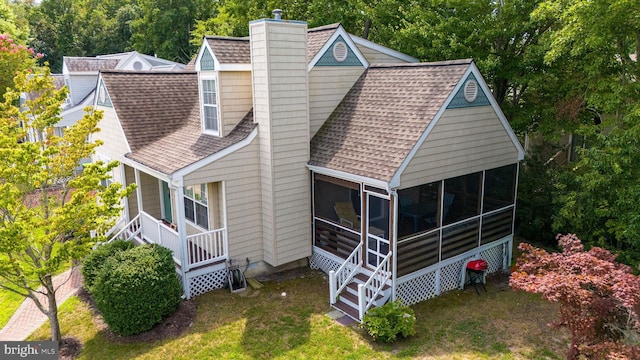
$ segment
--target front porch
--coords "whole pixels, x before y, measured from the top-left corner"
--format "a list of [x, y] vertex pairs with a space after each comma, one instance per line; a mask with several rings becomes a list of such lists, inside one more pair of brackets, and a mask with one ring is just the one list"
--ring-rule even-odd
[[156, 243], [171, 250], [177, 271], [183, 283], [185, 297], [190, 298], [224, 286], [227, 282], [228, 240], [224, 202], [223, 186], [222, 182], [213, 182], [197, 184], [186, 184], [182, 181], [175, 181], [162, 174], [126, 164], [121, 164], [120, 178], [122, 183], [127, 184], [136, 183], [136, 191], [128, 198], [124, 200], [124, 211], [122, 219], [116, 226], [111, 236], [107, 237], [109, 241], [116, 238], [134, 241], [139, 244]]
[[180, 234], [173, 225], [163, 220], [157, 219], [143, 211], [142, 211], [129, 222], [121, 226], [120, 230], [110, 236], [108, 241], [119, 239], [127, 241], [134, 241], [138, 244], [153, 243], [166, 247], [172, 251], [177, 272], [188, 285], [184, 287], [187, 298], [199, 295], [210, 290], [223, 287], [227, 279], [226, 262], [228, 258], [228, 245], [225, 228], [221, 228], [186, 236], [184, 243], [180, 238]]

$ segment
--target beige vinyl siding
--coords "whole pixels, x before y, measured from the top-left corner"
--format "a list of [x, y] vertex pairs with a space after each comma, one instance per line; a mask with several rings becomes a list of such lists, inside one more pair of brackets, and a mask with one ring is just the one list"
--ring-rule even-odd
[[[254, 139], [250, 144], [184, 177], [185, 185], [192, 185], [204, 183], [213, 183], [209, 188], [212, 194], [216, 191], [218, 198], [209, 202], [210, 212], [219, 211], [220, 221], [219, 227], [224, 226], [224, 216], [226, 210], [226, 222], [229, 245], [229, 256], [233, 258], [244, 259], [248, 256], [252, 262], [263, 260], [262, 250], [261, 201], [259, 183], [260, 174], [258, 156], [258, 140]], [[223, 209], [223, 198], [226, 202], [226, 209]], [[215, 202], [219, 203], [219, 208], [216, 208]], [[214, 190], [211, 186], [219, 188], [219, 190]]]
[[[311, 255], [310, 226], [309, 176], [305, 165], [309, 158], [309, 136], [308, 81], [306, 65], [306, 28], [305, 24], [262, 21], [250, 25], [251, 33], [252, 72], [254, 88], [254, 117], [259, 126], [260, 154], [261, 203], [263, 223], [263, 244], [264, 260], [274, 266], [279, 266]], [[299, 201], [289, 201], [289, 197], [300, 199]]]
[[351, 88], [364, 71], [364, 67], [314, 67], [309, 74], [309, 106], [310, 128], [310, 137], [313, 137], [318, 130]]
[[97, 106], [95, 110], [100, 110], [104, 111], [103, 119], [97, 124], [100, 131], [91, 135], [91, 141], [100, 140], [104, 142], [96, 149], [96, 153], [112, 160], [121, 160], [126, 153], [129, 152], [128, 147], [123, 130], [116, 116], [114, 109], [109, 107]]
[[446, 110], [413, 158], [401, 176], [401, 188], [405, 188], [497, 167], [518, 162], [518, 151], [495, 112], [491, 106]]
[[218, 74], [218, 82], [220, 105], [220, 113], [222, 124], [222, 136], [228, 135], [233, 129], [244, 117], [252, 109], [252, 96], [251, 71], [220, 71]]
[[356, 44], [361, 53], [362, 53], [370, 64], [381, 63], [407, 63], [408, 61], [389, 55], [368, 47], [364, 46], [365, 45]]
[[143, 211], [157, 219], [161, 219], [163, 218], [161, 210], [160, 189], [158, 181], [156, 178], [143, 172], [139, 172], [140, 185], [139, 185], [142, 196], [142, 201]]
[[250, 25], [253, 94], [254, 120], [259, 123], [258, 137], [259, 141], [259, 171], [260, 213], [262, 217], [262, 233], [257, 237], [262, 239], [263, 260], [271, 264], [274, 259], [274, 253], [273, 210], [273, 194], [270, 190], [272, 185], [272, 173], [270, 169], [271, 159], [271, 130], [269, 124], [270, 116], [269, 86], [268, 82], [269, 74], [267, 60], [266, 23], [255, 23]]

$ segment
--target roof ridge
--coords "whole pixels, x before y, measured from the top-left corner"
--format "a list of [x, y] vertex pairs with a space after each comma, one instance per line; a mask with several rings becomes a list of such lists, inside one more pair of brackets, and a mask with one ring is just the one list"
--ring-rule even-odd
[[461, 59], [440, 61], [430, 62], [406, 63], [383, 63], [371, 64], [369, 68], [385, 68], [408, 67], [431, 67], [442, 66], [465, 65], [470, 64], [474, 62], [470, 57], [466, 59]]
[[329, 24], [307, 29], [307, 32], [314, 32], [328, 30], [332, 29], [336, 29], [341, 26], [341, 23], [339, 22], [331, 24]]
[[101, 73], [106, 74], [122, 74], [137, 75], [135, 74], [142, 75], [159, 75], [178, 74], [182, 75], [187, 74], [197, 74], [197, 72], [195, 71], [184, 70], [180, 71], [176, 71], [164, 70], [160, 71], [148, 70], [124, 70], [120, 69], [118, 70], [110, 69], [105, 70], [100, 70]]
[[205, 35], [204, 38], [207, 39], [221, 40], [240, 41], [249, 41], [249, 37], [233, 37], [229, 36], [211, 35]]

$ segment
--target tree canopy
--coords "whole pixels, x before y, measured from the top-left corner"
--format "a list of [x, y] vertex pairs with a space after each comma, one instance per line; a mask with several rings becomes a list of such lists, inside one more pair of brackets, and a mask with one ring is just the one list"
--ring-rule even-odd
[[[88, 136], [98, 130], [96, 126], [101, 117], [100, 112], [89, 112], [60, 137], [54, 134], [53, 127], [60, 119], [60, 111], [67, 94], [66, 88], [56, 90], [48, 68], [31, 67], [17, 72], [0, 105], [0, 287], [32, 299], [36, 305], [50, 320], [52, 340], [60, 341], [60, 331], [52, 277], [88, 253], [99, 237], [91, 238], [92, 231], [106, 231], [120, 213], [120, 199], [132, 190], [115, 183], [107, 187], [101, 185], [101, 181], [110, 177], [109, 173], [118, 163], [103, 164], [99, 163], [87, 165], [81, 172], [80, 161], [90, 156], [99, 142], [87, 143]], [[19, 62], [24, 51], [14, 52], [0, 47], [0, 69], [8, 66], [6, 58]], [[37, 134], [41, 142], [25, 142], [28, 133]], [[36, 293], [44, 293], [48, 300], [46, 304], [37, 299]], [[22, 97], [22, 105], [18, 100]]]

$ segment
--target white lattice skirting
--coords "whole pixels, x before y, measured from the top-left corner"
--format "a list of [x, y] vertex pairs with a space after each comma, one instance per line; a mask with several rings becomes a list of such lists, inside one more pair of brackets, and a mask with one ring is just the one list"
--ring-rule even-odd
[[[460, 284], [464, 282], [465, 273], [463, 268], [468, 260], [480, 258], [488, 262], [488, 274], [507, 268], [510, 260], [510, 251], [512, 244], [512, 237], [508, 236], [500, 240], [479, 247], [462, 254], [400, 278], [396, 279], [396, 298], [402, 300], [403, 304], [411, 305], [439, 295], [444, 292], [460, 288]], [[318, 269], [328, 274], [332, 270], [337, 270], [342, 263], [335, 256], [315, 247], [310, 260], [310, 268]]]
[[323, 255], [324, 252], [322, 250], [314, 249], [314, 252], [309, 260], [310, 266], [313, 269], [320, 270], [328, 274], [331, 270], [336, 271], [341, 265], [341, 263], [330, 257]]
[[227, 270], [224, 268], [214, 271], [198, 275], [190, 275], [190, 273], [187, 273], [187, 280], [189, 285], [190, 295], [191, 298], [205, 293], [211, 291], [215, 289], [223, 288], [227, 281]]
[[476, 258], [484, 259], [488, 264], [487, 274], [506, 268], [509, 260], [512, 237], [510, 236], [499, 241], [493, 242], [472, 250], [466, 253], [436, 264], [424, 269], [405, 276], [396, 280], [396, 297], [402, 300], [403, 304], [410, 305], [423, 301], [436, 296], [444, 292], [456, 289], [460, 287], [460, 283], [465, 281], [461, 278], [465, 274], [463, 268], [468, 260]]

